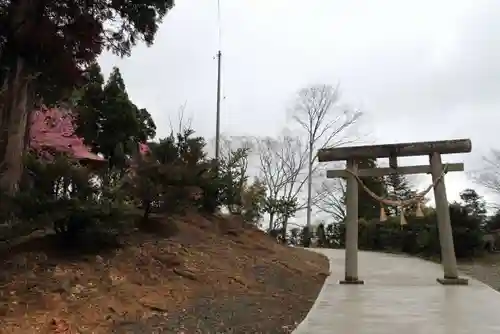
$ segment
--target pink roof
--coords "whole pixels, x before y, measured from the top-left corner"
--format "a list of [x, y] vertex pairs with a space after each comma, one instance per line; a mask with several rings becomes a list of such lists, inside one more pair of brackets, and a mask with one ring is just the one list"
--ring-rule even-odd
[[[74, 116], [70, 110], [66, 110], [59, 108], [49, 108], [43, 107], [32, 113], [30, 121], [30, 140], [29, 144], [31, 149], [40, 152], [52, 151], [66, 153], [79, 160], [105, 161], [105, 159], [96, 154], [92, 153], [89, 147], [85, 145], [83, 139], [74, 134], [74, 124], [73, 126]], [[139, 143], [139, 151], [142, 156], [150, 152], [149, 146], [144, 143]]]
[[148, 145], [144, 143], [140, 143], [139, 146], [139, 151], [141, 155], [146, 155], [144, 154], [150, 153], [150, 149]]
[[84, 144], [83, 139], [74, 134], [73, 117], [70, 111], [54, 108], [47, 108], [43, 107], [33, 112], [30, 121], [30, 148], [36, 151], [42, 152], [47, 150], [66, 153], [77, 159], [99, 161], [105, 161], [105, 159], [95, 154]]

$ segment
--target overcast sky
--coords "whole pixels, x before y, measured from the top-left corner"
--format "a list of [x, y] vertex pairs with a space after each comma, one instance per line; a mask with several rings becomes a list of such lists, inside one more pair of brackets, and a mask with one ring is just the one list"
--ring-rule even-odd
[[[276, 135], [286, 124], [286, 109], [298, 88], [317, 83], [335, 84], [340, 81], [343, 102], [365, 112], [362, 129], [371, 133], [370, 142], [379, 143], [470, 138], [473, 144], [472, 154], [443, 157], [446, 162], [464, 161], [468, 171], [478, 168], [481, 156], [496, 144], [499, 129], [497, 111], [500, 99], [500, 0], [422, 0], [416, 1], [374, 0], [221, 0], [223, 72], [222, 132], [229, 135]], [[175, 120], [178, 107], [186, 102], [186, 114], [192, 117], [195, 130], [207, 137], [213, 137], [215, 129], [216, 65], [214, 57], [219, 47], [217, 27], [217, 0], [178, 0], [176, 6], [165, 19], [153, 47], [137, 46], [130, 58], [122, 60], [107, 54], [100, 59], [106, 73], [115, 65], [121, 69], [130, 95], [135, 103], [148, 109], [157, 123], [159, 137], [169, 133], [169, 119]], [[447, 177], [449, 199], [454, 200], [461, 189], [473, 186], [465, 173], [450, 173]], [[426, 158], [407, 160], [403, 163], [426, 163]], [[426, 188], [430, 177], [421, 177], [421, 188]]]

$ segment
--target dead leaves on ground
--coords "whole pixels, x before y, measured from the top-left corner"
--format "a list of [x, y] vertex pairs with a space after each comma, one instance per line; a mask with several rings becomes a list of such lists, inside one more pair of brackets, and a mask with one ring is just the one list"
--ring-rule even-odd
[[[100, 255], [77, 262], [66, 262], [56, 264], [42, 254], [12, 254], [11, 258], [23, 262], [23, 270], [12, 269], [11, 274], [6, 272], [2, 297], [10, 309], [13, 301], [27, 306], [15, 307], [6, 311], [6, 317], [12, 325], [5, 333], [26, 334], [26, 328], [35, 328], [35, 324], [46, 325], [48, 333], [78, 334], [77, 327], [95, 333], [105, 333], [106, 323], [149, 317], [155, 314], [164, 315], [185, 305], [192, 296], [209, 292], [237, 291], [241, 293], [266, 294], [265, 282], [257, 279], [252, 268], [257, 265], [264, 267], [280, 266], [292, 275], [309, 275], [312, 269], [309, 257], [305, 259], [294, 250], [277, 244], [267, 235], [238, 221], [233, 221], [219, 217], [208, 218], [194, 215], [183, 218], [169, 218], [168, 223], [175, 221], [179, 233], [170, 238], [153, 235], [139, 236], [132, 234], [126, 242], [128, 247], [120, 249], [111, 255]], [[26, 321], [24, 326], [14, 326], [16, 321]], [[36, 280], [28, 276], [34, 272], [36, 267]], [[8, 291], [16, 291], [9, 295]]]

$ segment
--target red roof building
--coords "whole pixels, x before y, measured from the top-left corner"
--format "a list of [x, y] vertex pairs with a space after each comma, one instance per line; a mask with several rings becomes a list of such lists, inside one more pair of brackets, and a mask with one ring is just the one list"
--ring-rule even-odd
[[82, 138], [75, 135], [73, 122], [74, 116], [70, 111], [57, 108], [49, 108], [43, 107], [32, 112], [30, 120], [29, 148], [42, 154], [45, 152], [59, 152], [68, 154], [69, 156], [79, 160], [90, 161], [105, 161], [105, 159], [91, 152], [90, 148], [85, 145]]

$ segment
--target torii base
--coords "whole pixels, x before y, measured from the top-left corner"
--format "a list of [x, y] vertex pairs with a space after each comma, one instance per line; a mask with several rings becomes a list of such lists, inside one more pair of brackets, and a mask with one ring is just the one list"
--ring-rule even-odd
[[357, 278], [346, 277], [344, 280], [339, 281], [339, 284], [354, 285], [360, 285], [364, 284], [364, 281]]
[[468, 279], [464, 278], [456, 277], [458, 278], [436, 278], [437, 282], [443, 285], [468, 285]]

